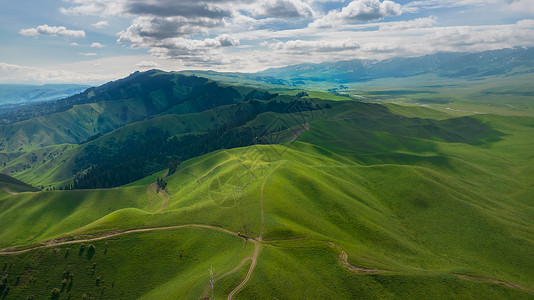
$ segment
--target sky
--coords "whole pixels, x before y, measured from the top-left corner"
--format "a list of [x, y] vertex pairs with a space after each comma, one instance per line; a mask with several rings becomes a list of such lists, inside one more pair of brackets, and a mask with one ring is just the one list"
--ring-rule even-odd
[[257, 1], [235, 0], [27, 0], [0, 2], [0, 83], [23, 83], [27, 84], [66, 83], [98, 84], [123, 77], [137, 70], [142, 71], [155, 68], [168, 71], [189, 70], [208, 70], [238, 72], [255, 72], [269, 68], [304, 63], [313, 63], [357, 59], [373, 59], [380, 60], [398, 56], [410, 57], [442, 52], [471, 52], [516, 47], [534, 47], [534, 0], [432, 0], [422, 1], [400, 0], [264, 0]]

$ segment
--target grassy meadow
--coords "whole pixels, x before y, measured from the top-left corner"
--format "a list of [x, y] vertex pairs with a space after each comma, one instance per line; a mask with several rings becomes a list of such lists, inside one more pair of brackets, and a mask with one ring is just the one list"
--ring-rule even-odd
[[[97, 249], [93, 257], [78, 253], [82, 243], [45, 247], [18, 254], [0, 253], [0, 262], [9, 290], [6, 298], [15, 299], [36, 295], [51, 297], [52, 289], [59, 288], [59, 299], [86, 297], [112, 299], [143, 295], [144, 299], [200, 298], [209, 282], [208, 267], [213, 266], [219, 274], [238, 267], [243, 258], [251, 255], [253, 245], [231, 235], [203, 228], [188, 228], [151, 231], [105, 238], [105, 234], [133, 229], [198, 224], [219, 227], [251, 237], [261, 237], [257, 264], [250, 279], [236, 295], [237, 299], [281, 298], [286, 299], [311, 298], [412, 299], [417, 298], [454, 299], [534, 299], [534, 260], [534, 206], [532, 202], [533, 159], [534, 145], [530, 142], [534, 126], [534, 118], [482, 115], [460, 118], [426, 108], [390, 105], [385, 108], [375, 107], [366, 113], [348, 110], [343, 105], [330, 112], [336, 119], [314, 121], [296, 141], [278, 145], [261, 145], [218, 151], [183, 162], [175, 173], [166, 178], [167, 190], [158, 192], [150, 185], [160, 173], [125, 187], [101, 190], [62, 191], [10, 194], [0, 191], [0, 227], [9, 229], [0, 232], [0, 248], [24, 249], [54, 239], [58, 241], [103, 236], [101, 240], [90, 242]], [[239, 269], [215, 282], [215, 298], [225, 297], [245, 278], [251, 260], [243, 262]], [[340, 251], [335, 244], [348, 254], [348, 264], [379, 271], [359, 274], [344, 266], [339, 259]], [[62, 286], [65, 269], [76, 275]]]
[[[247, 121], [241, 128], [267, 132], [276, 127], [284, 130], [267, 135], [273, 144], [219, 150], [181, 162], [174, 173], [166, 177], [166, 188], [160, 191], [154, 183], [167, 173], [166, 169], [121, 187], [106, 189], [40, 191], [18, 180], [47, 187], [72, 181], [76, 160], [88, 147], [104, 147], [127, 139], [150, 127], [166, 129], [173, 136], [200, 134], [228, 122], [237, 113], [234, 106], [224, 105], [198, 113], [180, 104], [142, 121], [108, 127], [115, 130], [84, 144], [54, 144], [53, 139], [70, 140], [71, 136], [42, 135], [46, 146], [41, 147], [27, 135], [22, 139], [24, 153], [11, 151], [20, 146], [10, 139], [8, 151], [0, 153], [3, 170], [17, 178], [0, 174], [0, 299], [198, 299], [203, 297], [257, 299], [534, 299], [534, 185], [534, 116], [527, 84], [496, 76], [474, 82], [426, 75], [408, 79], [383, 79], [349, 84], [337, 94], [308, 91], [302, 100], [321, 104], [322, 109], [291, 112], [264, 112]], [[22, 126], [37, 134], [65, 119], [72, 123], [93, 111], [123, 105], [133, 112], [139, 99], [127, 99], [120, 102], [88, 103], [26, 124], [44, 122], [44, 128], [17, 123], [6, 130]], [[99, 122], [93, 117], [84, 132], [74, 134], [80, 139], [91, 135]], [[304, 90], [278, 87], [281, 101]], [[215, 268], [215, 290], [209, 291], [210, 267]], [[239, 93], [246, 94], [253, 88], [240, 86]], [[150, 97], [155, 101], [163, 97], [155, 92]]]

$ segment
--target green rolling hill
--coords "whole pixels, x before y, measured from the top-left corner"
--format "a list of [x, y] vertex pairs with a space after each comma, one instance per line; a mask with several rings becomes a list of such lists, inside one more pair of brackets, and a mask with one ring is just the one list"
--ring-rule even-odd
[[369, 102], [407, 104], [411, 106], [421, 106], [456, 115], [488, 114], [533, 116], [534, 112], [531, 99], [534, 93], [531, 83], [534, 79], [534, 48], [520, 48], [516, 48], [470, 53], [440, 53], [418, 57], [404, 58], [400, 57], [381, 61], [356, 59], [346, 61], [293, 65], [252, 74], [238, 73], [221, 73], [206, 71], [184, 71], [183, 74], [201, 76], [218, 81], [238, 85], [260, 86], [283, 93], [288, 90], [330, 90], [329, 98], [339, 100], [350, 97], [355, 100]]
[[[532, 299], [534, 277], [532, 261], [534, 208], [532, 204], [532, 144], [527, 141], [534, 126], [534, 119], [491, 116], [441, 120], [407, 118], [391, 114], [378, 106], [370, 105], [369, 116], [342, 108], [344, 118], [320, 120], [310, 122], [309, 130], [301, 132], [296, 141], [278, 145], [259, 145], [218, 151], [182, 162], [174, 174], [167, 177], [166, 191], [158, 191], [154, 185], [140, 183], [116, 189], [76, 191], [54, 191], [11, 195], [1, 200], [0, 227], [10, 229], [2, 233], [0, 258], [10, 295], [15, 298], [49, 294], [57, 287], [60, 298], [100, 297], [112, 299], [143, 296], [148, 299], [200, 298], [209, 286], [208, 267], [213, 266], [218, 277], [214, 291], [215, 298], [227, 297], [251, 273], [248, 281], [233, 294], [239, 299], [262, 297], [293, 298], [477, 298], [483, 294], [492, 299]], [[456, 135], [434, 128], [457, 126]], [[151, 270], [151, 277], [145, 279], [142, 265]]]
[[[234, 88], [229, 86], [221, 86], [204, 78], [168, 73], [155, 70], [141, 73], [137, 72], [126, 78], [97, 87], [88, 89], [82, 93], [60, 100], [24, 107], [1, 116], [4, 121], [0, 128], [0, 151], [7, 152], [27, 152], [35, 149], [53, 145], [70, 143], [75, 144], [85, 141], [98, 134], [104, 134], [128, 124], [140, 121], [162, 114], [174, 113], [179, 114], [205, 111], [223, 105], [236, 103], [244, 99], [244, 95]], [[242, 89], [243, 94], [248, 90]]]
[[[0, 192], [0, 298], [8, 299], [303, 299], [534, 299], [534, 171], [534, 118], [527, 112], [510, 116], [507, 108], [494, 108], [494, 114], [481, 114], [415, 105], [361, 102], [341, 95], [285, 89], [268, 92], [256, 86], [224, 84], [176, 73], [149, 70], [57, 102], [43, 110], [25, 110], [1, 127], [4, 148], [0, 153], [0, 172]], [[100, 127], [89, 122], [91, 108], [102, 122]], [[471, 102], [479, 110], [485, 106]]]
[[15, 194], [21, 192], [33, 192], [39, 190], [19, 180], [7, 175], [0, 173], [0, 188], [2, 189], [0, 192], [2, 193]]
[[[3, 172], [8, 173], [33, 184], [48, 187], [52, 184], [59, 188], [86, 173], [90, 169], [107, 163], [116, 166], [122, 162], [126, 156], [136, 159], [143, 155], [142, 160], [150, 160], [151, 164], [145, 164], [149, 168], [138, 179], [167, 166], [167, 162], [173, 158], [183, 160], [218, 149], [272, 142], [266, 137], [273, 131], [285, 131], [289, 138], [292, 127], [302, 127], [305, 122], [318, 117], [313, 114], [322, 115], [329, 109], [321, 109], [321, 105], [327, 107], [327, 102], [316, 100], [312, 103], [308, 100], [298, 101], [298, 98], [289, 96], [277, 96], [270, 100], [249, 100], [231, 105], [225, 105], [199, 113], [179, 114], [167, 114], [127, 125], [105, 135], [98, 135], [89, 141], [76, 145], [67, 144], [44, 147], [29, 152], [9, 153], [0, 153], [0, 164], [4, 164]], [[284, 120], [274, 128], [273, 120]], [[157, 156], [144, 157], [154, 152]], [[147, 152], [147, 147], [157, 148]], [[122, 181], [123, 185], [132, 181]], [[200, 147], [190, 147], [195, 144]], [[354, 109], [360, 109], [359, 105]], [[225, 136], [220, 134], [226, 132]]]

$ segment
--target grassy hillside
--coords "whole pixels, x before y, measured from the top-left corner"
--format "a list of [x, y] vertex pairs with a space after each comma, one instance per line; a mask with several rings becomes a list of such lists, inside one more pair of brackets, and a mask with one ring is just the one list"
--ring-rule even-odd
[[[291, 96], [273, 96], [271, 101], [252, 100], [232, 105], [225, 105], [198, 113], [166, 114], [146, 120], [126, 125], [105, 135], [96, 137], [90, 141], [77, 145], [64, 144], [45, 147], [25, 153], [0, 153], [0, 165], [3, 165], [2, 171], [33, 184], [47, 188], [54, 186], [58, 188], [72, 182], [75, 176], [82, 174], [87, 170], [106, 158], [119, 162], [124, 160], [127, 152], [151, 138], [157, 138], [147, 132], [158, 132], [165, 137], [146, 146], [166, 147], [162, 145], [172, 138], [179, 139], [190, 139], [179, 146], [171, 145], [166, 153], [150, 159], [143, 158], [144, 165], [152, 167], [144, 176], [167, 167], [167, 163], [173, 159], [182, 160], [218, 149], [262, 143], [281, 143], [263, 138], [273, 131], [278, 131], [293, 127], [302, 127], [305, 122], [324, 116], [331, 109], [325, 109], [327, 102], [314, 99], [301, 99]], [[149, 150], [143, 148], [141, 153], [130, 155], [138, 158]], [[205, 136], [212, 136], [204, 141], [193, 142]], [[199, 145], [198, 149], [185, 149], [194, 144]], [[281, 120], [281, 124], [275, 124], [272, 120]], [[285, 140], [290, 139], [293, 134], [289, 133]], [[351, 110], [361, 110], [359, 105]], [[309, 108], [301, 105], [311, 103]], [[120, 167], [113, 167], [119, 171], [123, 169]], [[125, 147], [128, 143], [132, 145]], [[128, 181], [121, 184], [132, 182]]]
[[6, 194], [11, 194], [11, 195], [22, 192], [33, 192], [38, 190], [38, 189], [27, 184], [19, 180], [4, 174], [0, 173], [0, 197], [5, 196], [9, 196]]
[[[38, 148], [65, 143], [75, 144], [83, 142], [99, 134], [104, 134], [128, 124], [163, 114], [170, 113], [178, 114], [200, 112], [212, 109], [219, 106], [240, 102], [245, 97], [232, 86], [222, 86], [205, 78], [169, 73], [154, 70], [142, 73], [137, 72], [126, 78], [95, 88], [91, 88], [80, 94], [56, 101], [26, 107], [13, 111], [2, 117], [4, 121], [0, 127], [0, 152], [27, 152]], [[243, 94], [251, 89], [242, 88]]]
[[31, 251], [11, 258], [3, 271], [10, 274], [22, 274], [29, 267], [33, 270], [20, 277], [11, 275], [7, 279], [11, 288], [8, 293], [3, 293], [7, 299], [25, 299], [31, 295], [36, 299], [54, 299], [52, 292], [55, 287], [60, 291], [58, 299], [82, 299], [86, 298], [121, 299], [134, 299], [144, 295], [148, 298], [171, 299], [182, 298], [197, 299], [208, 285], [209, 275], [208, 268], [212, 267], [217, 271], [229, 270], [231, 265], [237, 263], [252, 250], [250, 246], [244, 246], [240, 238], [216, 231], [197, 228], [185, 228], [158, 232], [135, 233], [100, 241], [70, 244], [49, 249]]
[[[161, 145], [162, 150], [168, 148], [178, 150], [173, 152], [167, 150], [157, 158], [151, 158], [145, 163], [155, 168], [145, 172], [144, 177], [167, 167], [167, 162], [173, 159], [182, 160], [191, 157], [181, 153], [191, 144], [207, 145], [209, 141], [214, 143], [208, 150], [255, 144], [276, 144], [296, 138], [309, 121], [322, 120], [315, 125], [316, 130], [321, 131], [316, 140], [329, 139], [327, 126], [339, 126], [341, 131], [352, 135], [355, 127], [361, 143], [340, 145], [339, 154], [347, 155], [346, 149], [356, 148], [362, 153], [380, 153], [389, 149], [423, 147], [433, 147], [421, 139], [478, 144], [499, 138], [499, 133], [475, 119], [466, 117], [451, 119], [449, 115], [441, 114], [441, 120], [427, 119], [440, 114], [426, 115], [420, 110], [407, 110], [420, 114], [423, 118], [412, 115], [409, 119], [395, 114], [383, 106], [352, 101], [342, 101], [336, 102], [305, 98], [301, 99], [289, 96], [278, 96], [269, 101], [246, 101], [236, 105], [221, 106], [201, 113], [183, 114], [171, 114], [128, 125], [81, 145], [61, 145], [46, 147], [12, 158], [0, 156], [0, 163], [5, 162], [3, 171], [35, 185], [47, 187], [54, 185], [59, 188], [71, 182], [76, 175], [84, 172], [105, 157], [118, 157], [117, 161], [125, 160], [128, 152], [153, 136], [142, 137], [143, 133], [156, 129], [162, 131], [166, 141], [158, 141], [151, 143]], [[164, 145], [172, 136], [178, 139], [189, 138], [190, 141], [182, 145]], [[294, 103], [311, 103], [312, 110], [294, 107]], [[211, 134], [212, 138], [207, 141], [197, 142], [194, 141]], [[200, 149], [193, 149], [193, 156], [205, 153]], [[369, 144], [376, 138], [382, 139], [375, 145]], [[401, 106], [389, 106], [394, 110], [400, 110]], [[133, 144], [125, 149], [121, 150], [127, 143]], [[120, 170], [124, 167], [112, 167]], [[131, 142], [137, 138], [141, 141]], [[236, 139], [236, 143], [228, 142]], [[221, 141], [215, 142], [218, 137]]]
[[[1, 127], [4, 151], [0, 157], [0, 187], [0, 299], [207, 299], [213, 298], [246, 299], [534, 299], [534, 143], [534, 125], [528, 72], [509, 76], [526, 68], [511, 63], [500, 73], [485, 74], [508, 57], [489, 52], [479, 56], [475, 65], [462, 54], [447, 56], [448, 65], [436, 66], [432, 57], [395, 60], [374, 65], [370, 72], [410, 72], [411, 78], [380, 78], [338, 86], [331, 92], [305, 92], [294, 79], [207, 72], [213, 78], [228, 78], [247, 85], [235, 86], [155, 70], [130, 76], [56, 103], [44, 111], [26, 111], [17, 117], [40, 116]], [[93, 189], [37, 191], [19, 180], [44, 188], [67, 186]], [[260, 81], [278, 88], [270, 93], [259, 89]], [[419, 68], [437, 67], [437, 72], [421, 73]], [[337, 69], [356, 66], [339, 63]]]
[[365, 83], [351, 83], [342, 93], [360, 100], [384, 103], [395, 103], [414, 106], [431, 108], [452, 115], [461, 116], [479, 114], [492, 114], [518, 116], [534, 116], [534, 111], [531, 99], [534, 91], [530, 83], [534, 77], [534, 73], [527, 73], [515, 76], [504, 76], [498, 75], [482, 77], [475, 80], [467, 80], [460, 78], [445, 78], [432, 74], [428, 74], [405, 78], [397, 78], [379, 79]]
[[[209, 284], [208, 266], [214, 266], [217, 278], [214, 295], [219, 298], [232, 294], [236, 299], [273, 298], [350, 298], [373, 299], [453, 298], [534, 299], [534, 263], [531, 256], [534, 252], [533, 147], [531, 141], [534, 119], [488, 115], [448, 119], [440, 113], [420, 110], [397, 109], [413, 116], [438, 115], [440, 120], [400, 117], [377, 105], [361, 104], [367, 109], [349, 110], [350, 103], [342, 103], [326, 113], [323, 119], [309, 122], [309, 129], [300, 132], [297, 140], [280, 145], [261, 145], [217, 151], [185, 161], [167, 179], [166, 191], [157, 191], [153, 184], [102, 190], [43, 192], [13, 195], [0, 199], [0, 227], [9, 229], [0, 233], [0, 248], [35, 249], [20, 253], [0, 252], [0, 268], [4, 265], [5, 287], [9, 287], [7, 298], [17, 299], [35, 295], [50, 297], [53, 288], [59, 288], [59, 298], [66, 299], [70, 290], [72, 299], [84, 294], [107, 299], [137, 297], [152, 299], [201, 298]], [[80, 252], [81, 242], [75, 239], [86, 239], [84, 252], [92, 243], [96, 253]], [[62, 285], [63, 273], [66, 269], [76, 274]], [[146, 232], [115, 233], [144, 227]], [[144, 265], [153, 273], [147, 279]], [[187, 227], [200, 224], [207, 227]]]

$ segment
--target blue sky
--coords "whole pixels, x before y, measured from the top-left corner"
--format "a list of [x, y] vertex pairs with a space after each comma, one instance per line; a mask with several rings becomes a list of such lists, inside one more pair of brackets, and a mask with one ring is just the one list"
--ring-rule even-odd
[[250, 72], [297, 63], [334, 61], [358, 58], [379, 60], [397, 56], [416, 56], [447, 51], [479, 51], [521, 46], [534, 46], [534, 0], [458, 0], [397, 1], [369, 0], [266, 0], [256, 1], [234, 0], [27, 0], [23, 1], [3, 1], [0, 11], [0, 83], [82, 83], [97, 84], [122, 77], [134, 71], [155, 68], [166, 70], [198, 69], [224, 71]]

